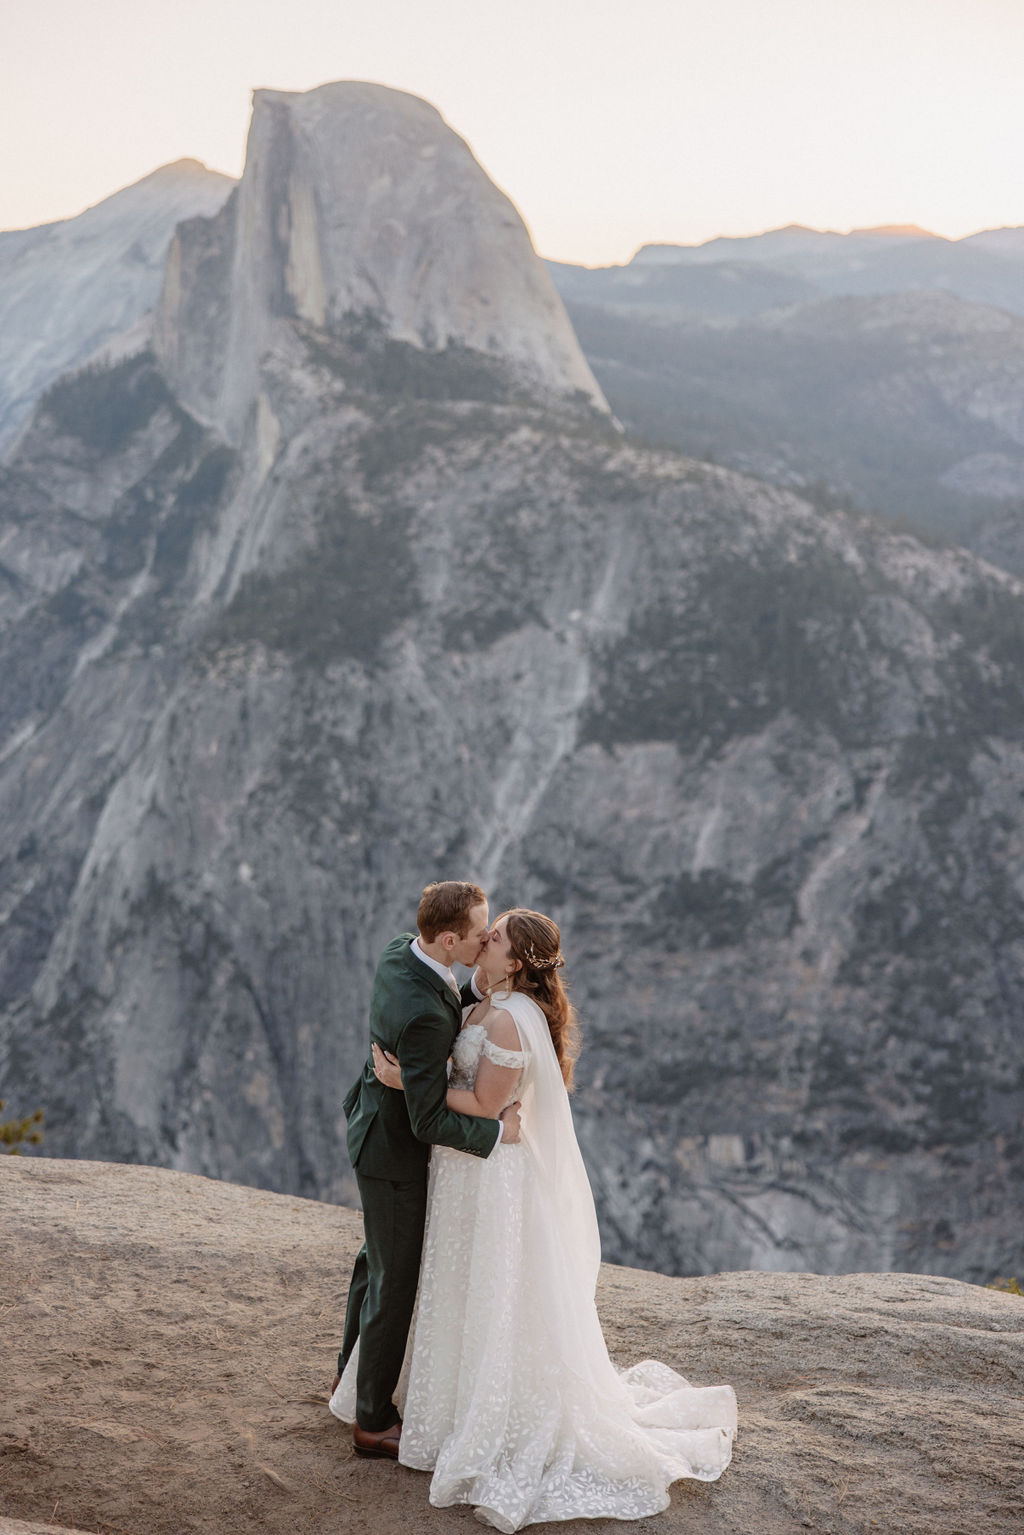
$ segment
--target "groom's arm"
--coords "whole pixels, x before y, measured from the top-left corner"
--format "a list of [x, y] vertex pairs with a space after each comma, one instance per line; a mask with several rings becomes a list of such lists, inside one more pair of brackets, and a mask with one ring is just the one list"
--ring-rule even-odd
[[498, 1120], [459, 1114], [448, 1109], [446, 1101], [448, 1082], [446, 1069], [451, 1032], [450, 1025], [434, 1016], [426, 1015], [412, 1019], [406, 1026], [399, 1042], [397, 1052], [401, 1065], [403, 1087], [412, 1130], [417, 1139], [428, 1144], [441, 1145], [483, 1157], [488, 1156], [499, 1139], [500, 1125]]

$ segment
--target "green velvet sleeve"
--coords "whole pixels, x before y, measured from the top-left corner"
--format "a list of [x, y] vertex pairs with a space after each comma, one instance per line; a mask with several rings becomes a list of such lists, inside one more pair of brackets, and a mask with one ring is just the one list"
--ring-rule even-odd
[[463, 1007], [471, 1007], [477, 1004], [481, 1000], [472, 989], [471, 981], [466, 981], [461, 988], [461, 998]]
[[497, 1119], [469, 1116], [450, 1111], [445, 1103], [448, 1085], [446, 1068], [451, 1029], [432, 1015], [413, 1018], [405, 1027], [397, 1048], [410, 1123], [416, 1140], [434, 1145], [441, 1145], [483, 1157], [488, 1156], [498, 1139], [498, 1123]]

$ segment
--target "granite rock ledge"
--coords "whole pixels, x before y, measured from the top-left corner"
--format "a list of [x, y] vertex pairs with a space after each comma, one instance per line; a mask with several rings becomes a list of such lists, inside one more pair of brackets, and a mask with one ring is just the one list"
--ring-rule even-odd
[[[65, 1529], [169, 1535], [314, 1529], [365, 1530], [371, 1512], [376, 1534], [451, 1530], [454, 1515], [428, 1507], [425, 1476], [353, 1459], [345, 1431], [325, 1410], [332, 1354], [337, 1343], [350, 1264], [362, 1236], [359, 1215], [344, 1208], [149, 1167], [29, 1158], [0, 1165], [0, 1201], [4, 1210], [3, 1319], [7, 1383], [0, 1435], [0, 1532], [29, 1535], [60, 1518]], [[899, 1530], [902, 1535], [989, 1535], [1022, 1527], [1024, 1434], [1018, 1409], [1024, 1376], [1024, 1301], [952, 1279], [906, 1274], [809, 1275], [747, 1272], [683, 1279], [605, 1265], [599, 1282], [599, 1306], [613, 1357], [624, 1365], [656, 1354], [699, 1382], [732, 1381], [740, 1401], [740, 1432], [733, 1464], [718, 1485], [676, 1485], [669, 1511], [641, 1527], [666, 1535], [772, 1535], [807, 1530], [848, 1535]], [[621, 1530], [607, 1521], [579, 1521], [563, 1527], [566, 1535]]]

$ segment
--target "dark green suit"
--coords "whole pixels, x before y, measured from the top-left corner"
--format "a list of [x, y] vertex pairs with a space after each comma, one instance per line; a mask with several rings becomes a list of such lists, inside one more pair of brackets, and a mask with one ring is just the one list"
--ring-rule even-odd
[[401, 1059], [404, 1092], [386, 1088], [374, 1076], [372, 1054], [343, 1102], [348, 1121], [347, 1144], [363, 1203], [365, 1242], [357, 1257], [350, 1286], [339, 1372], [343, 1370], [357, 1338], [361, 1339], [357, 1381], [357, 1421], [365, 1430], [382, 1431], [398, 1419], [392, 1399], [402, 1364], [417, 1285], [425, 1217], [427, 1169], [430, 1145], [442, 1145], [486, 1158], [498, 1140], [498, 1120], [456, 1114], [446, 1109], [447, 1061], [461, 1024], [462, 1006], [476, 1000], [467, 985], [460, 996], [410, 949], [414, 934], [402, 934], [387, 944], [377, 969], [370, 1004], [370, 1039]]

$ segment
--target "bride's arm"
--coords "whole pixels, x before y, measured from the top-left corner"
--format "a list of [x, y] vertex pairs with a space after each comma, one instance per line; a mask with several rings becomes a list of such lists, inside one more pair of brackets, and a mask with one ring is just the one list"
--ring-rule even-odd
[[[470, 1090], [448, 1089], [447, 1105], [450, 1110], [471, 1116], [494, 1118], [498, 1116], [513, 1094], [522, 1074], [522, 1065], [498, 1065], [484, 1052], [479, 1061], [474, 1087]], [[507, 1011], [492, 1008], [487, 1018], [487, 1035], [490, 1042], [501, 1050], [520, 1053], [522, 1048], [513, 1018]]]

